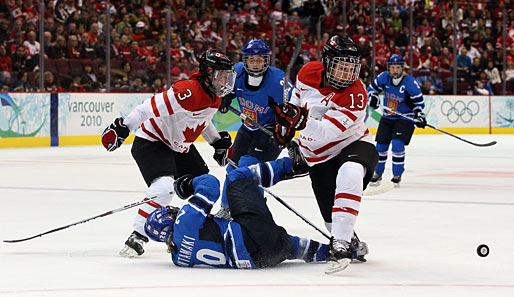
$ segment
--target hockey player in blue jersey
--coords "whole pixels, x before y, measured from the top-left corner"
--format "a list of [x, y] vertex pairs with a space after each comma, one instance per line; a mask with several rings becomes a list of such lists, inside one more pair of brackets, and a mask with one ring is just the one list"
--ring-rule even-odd
[[[425, 128], [426, 124], [425, 114], [423, 113], [424, 101], [420, 88], [413, 76], [404, 74], [404, 66], [405, 62], [402, 56], [397, 54], [392, 54], [387, 60], [387, 70], [378, 75], [376, 79], [368, 86], [368, 90], [369, 105], [374, 109], [379, 108], [379, 93], [384, 92], [383, 105], [385, 109], [380, 121], [376, 137], [376, 145], [379, 155], [379, 161], [376, 167], [374, 175], [370, 181], [370, 185], [378, 185], [382, 179], [382, 175], [384, 171], [389, 147], [392, 142], [392, 164], [393, 178], [390, 180], [398, 187], [404, 170], [405, 154], [405, 147], [409, 144], [415, 128], [414, 125], [419, 128]], [[417, 121], [415, 122], [402, 118], [387, 111], [388, 109], [411, 116]]]
[[[228, 107], [235, 97], [238, 102], [242, 113], [262, 126], [273, 130], [276, 124], [274, 114], [268, 103], [269, 96], [278, 104], [283, 103], [284, 89], [283, 85], [284, 71], [269, 65], [271, 52], [270, 48], [261, 40], [251, 40], [243, 47], [243, 61], [236, 64], [234, 68], [237, 74], [234, 88], [231, 94], [224, 97], [219, 111], [226, 114]], [[282, 149], [275, 141], [271, 141], [270, 137], [247, 122], [243, 121], [242, 125], [238, 131], [234, 142], [232, 159], [237, 163], [242, 155], [250, 155], [256, 157], [260, 162], [275, 160], [279, 155]], [[289, 89], [287, 101], [289, 101], [293, 87], [291, 81], [288, 81]]]
[[[270, 65], [271, 50], [264, 41], [256, 39], [248, 41], [242, 50], [243, 55], [242, 60], [233, 67], [237, 74], [234, 88], [231, 94], [225, 96], [219, 109], [221, 113], [226, 113], [234, 98], [239, 102], [241, 113], [266, 128], [273, 130], [276, 125], [274, 114], [267, 101], [272, 99], [279, 104], [284, 102], [284, 71]], [[242, 155], [252, 155], [262, 162], [274, 160], [278, 157], [282, 150], [281, 146], [267, 135], [244, 120], [237, 133], [232, 149], [232, 160], [237, 163]], [[224, 202], [221, 211], [215, 216], [229, 217]], [[287, 98], [288, 102], [293, 88], [292, 82], [288, 80], [289, 90]], [[227, 170], [231, 169], [229, 164]]]
[[[275, 223], [259, 186], [268, 187], [277, 183], [285, 177], [293, 177], [304, 172], [306, 165], [294, 166], [292, 159], [287, 157], [260, 164], [256, 158], [244, 155], [239, 162], [240, 168], [232, 170], [228, 173], [224, 187], [227, 193], [228, 203], [232, 214], [233, 220], [214, 217], [209, 214], [220, 193], [218, 180], [214, 176], [207, 174], [198, 177], [186, 176], [178, 179], [175, 184], [176, 191], [179, 197], [190, 200], [181, 209], [161, 207], [149, 215], [145, 228], [148, 237], [156, 241], [166, 242], [174, 264], [178, 266], [193, 267], [209, 266], [223, 268], [259, 268], [275, 266], [287, 259], [302, 259], [307, 262], [316, 262], [342, 259], [338, 253], [330, 250], [329, 245], [312, 240], [289, 235], [286, 230]], [[360, 256], [358, 251], [355, 251], [356, 256]]]

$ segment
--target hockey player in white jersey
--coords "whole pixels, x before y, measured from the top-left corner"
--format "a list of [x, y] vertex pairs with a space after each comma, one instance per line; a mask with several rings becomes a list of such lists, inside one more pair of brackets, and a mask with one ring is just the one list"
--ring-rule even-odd
[[[359, 78], [360, 66], [360, 55], [354, 42], [349, 38], [343, 38], [336, 35], [330, 38], [323, 49], [322, 62], [309, 62], [299, 71], [290, 103], [282, 104], [274, 107], [278, 124], [274, 134], [282, 134], [276, 139], [291, 139], [294, 135], [295, 130], [300, 130], [298, 141], [301, 151], [310, 167], [311, 184], [321, 213], [328, 229], [334, 238], [330, 246], [340, 257], [353, 258], [350, 246], [363, 192], [372, 176], [378, 161], [378, 155], [373, 139], [364, 122], [367, 99], [366, 87]], [[367, 248], [361, 245], [361, 249]]]
[[169, 204], [174, 194], [173, 185], [175, 179], [185, 174], [199, 176], [209, 172], [207, 166], [193, 143], [201, 134], [209, 144], [214, 147], [214, 159], [222, 166], [226, 165], [228, 151], [232, 144], [229, 132], [218, 132], [211, 121], [221, 103], [221, 98], [232, 91], [236, 79], [232, 61], [223, 52], [216, 50], [207, 50], [200, 58], [199, 72], [193, 74], [189, 80], [180, 80], [174, 83], [169, 90], [151, 97], [128, 114], [126, 118], [118, 118], [106, 128], [102, 135], [102, 142], [107, 151], [113, 151], [121, 145], [132, 130], [137, 129], [131, 152], [148, 187], [147, 197], [160, 197], [141, 205], [133, 224], [134, 231], [127, 240], [120, 254], [126, 257], [135, 257], [144, 253], [144, 243], [149, 240], [144, 234], [144, 226], [147, 216], [156, 209]]

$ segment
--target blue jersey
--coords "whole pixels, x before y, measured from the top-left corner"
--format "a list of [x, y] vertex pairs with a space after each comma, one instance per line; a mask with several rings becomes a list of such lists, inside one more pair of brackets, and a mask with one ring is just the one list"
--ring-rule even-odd
[[[276, 67], [269, 66], [259, 87], [252, 87], [247, 84], [247, 74], [241, 61], [234, 66], [237, 76], [234, 88], [235, 94], [241, 109], [241, 112], [254, 121], [263, 126], [268, 126], [275, 123], [275, 116], [268, 104], [268, 96], [272, 97], [279, 104], [285, 102], [283, 97], [284, 91], [283, 83], [284, 77], [284, 72]], [[244, 121], [244, 127], [252, 132], [258, 129], [245, 122]], [[291, 80], [288, 81], [289, 88], [287, 101], [289, 101], [293, 87]]]
[[[399, 84], [395, 86], [392, 81], [392, 79], [387, 71], [383, 71], [367, 88], [368, 97], [370, 93], [380, 94], [383, 90], [384, 94], [383, 101], [383, 106], [400, 113], [412, 116], [413, 114], [413, 110], [417, 105], [424, 109], [424, 102], [422, 93], [418, 84], [412, 75], [407, 75], [402, 78]], [[382, 114], [385, 118], [394, 119], [398, 119], [402, 117], [394, 115], [386, 111]]]
[[212, 176], [204, 175], [194, 179], [193, 183], [195, 190], [194, 196], [189, 199], [187, 204], [183, 206], [177, 215], [174, 225], [173, 240], [177, 247], [172, 251], [171, 255], [173, 263], [178, 266], [193, 267], [206, 266], [228, 268], [256, 268], [245, 246], [241, 226], [236, 222], [224, 219], [214, 218], [209, 214], [214, 204], [218, 200], [219, 194], [219, 182]]

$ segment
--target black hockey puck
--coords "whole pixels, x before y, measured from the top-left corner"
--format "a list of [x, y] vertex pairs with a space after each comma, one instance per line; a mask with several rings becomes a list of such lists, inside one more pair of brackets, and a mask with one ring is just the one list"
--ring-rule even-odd
[[486, 244], [482, 244], [477, 247], [477, 253], [480, 257], [484, 257], [488, 256], [489, 252], [490, 251], [488, 246]]

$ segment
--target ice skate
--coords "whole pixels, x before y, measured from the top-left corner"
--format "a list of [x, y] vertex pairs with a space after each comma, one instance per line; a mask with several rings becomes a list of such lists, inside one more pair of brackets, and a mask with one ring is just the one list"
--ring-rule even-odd
[[351, 246], [354, 251], [354, 253], [353, 257], [357, 260], [361, 262], [366, 262], [365, 256], [369, 253], [369, 249], [367, 243], [360, 241], [360, 240], [355, 234], [352, 238], [351, 242]]
[[142, 235], [136, 231], [134, 231], [129, 237], [126, 241], [125, 244], [124, 248], [120, 251], [120, 255], [123, 257], [132, 258], [137, 256], [141, 256], [144, 252], [144, 243], [147, 243], [149, 240], [146, 236]]
[[375, 187], [380, 185], [381, 183], [382, 178], [382, 174], [380, 174], [374, 173], [373, 177], [370, 180], [369, 185], [371, 186], [375, 186]]
[[231, 213], [230, 214], [230, 209], [222, 207], [221, 207], [219, 211], [214, 215], [214, 217], [223, 219], [232, 220]]
[[401, 177], [402, 176], [394, 176], [391, 180], [392, 183], [393, 181], [394, 187], [400, 187]]
[[351, 262], [353, 258], [353, 250], [351, 247], [350, 243], [343, 240], [338, 240], [332, 238], [330, 243], [330, 247], [327, 258], [329, 262], [329, 265], [325, 272], [327, 274], [333, 274], [346, 269]]

